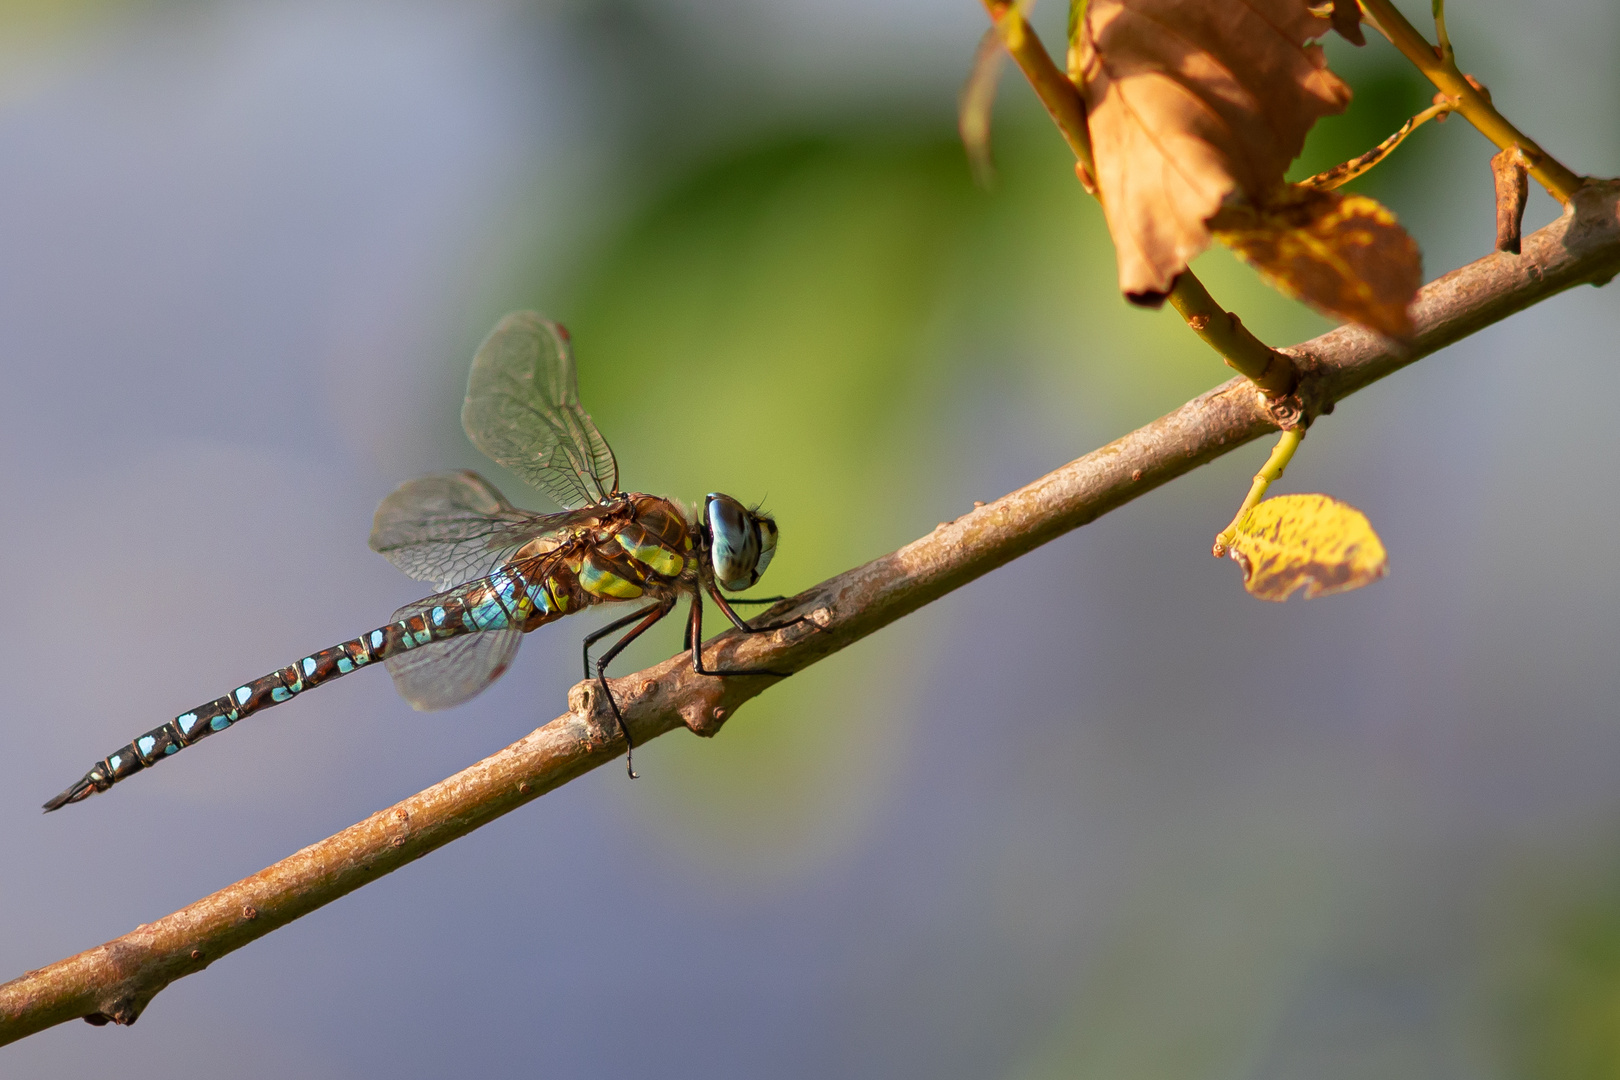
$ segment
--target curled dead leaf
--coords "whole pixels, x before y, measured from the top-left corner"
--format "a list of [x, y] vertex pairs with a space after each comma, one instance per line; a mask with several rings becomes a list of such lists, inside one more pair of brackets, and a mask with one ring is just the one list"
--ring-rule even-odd
[[1357, 0], [1332, 0], [1331, 9], [1327, 16], [1331, 21], [1335, 31], [1348, 41], [1359, 47], [1365, 46], [1365, 37], [1361, 29], [1362, 14]]
[[1350, 99], [1350, 88], [1327, 68], [1320, 47], [1309, 43], [1329, 31], [1331, 22], [1312, 13], [1305, 0], [1088, 0], [1079, 31], [1079, 61], [1099, 188], [1117, 253], [1120, 285], [1129, 299], [1158, 304], [1190, 260], [1210, 244], [1209, 219], [1235, 196], [1258, 206], [1282, 184], [1283, 174], [1302, 147], [1306, 133], [1319, 117], [1342, 111]]
[[1409, 308], [1422, 281], [1421, 252], [1390, 211], [1370, 197], [1287, 185], [1260, 208], [1241, 204], [1225, 206], [1210, 222], [1214, 235], [1257, 269], [1275, 287], [1326, 312], [1363, 325], [1396, 340], [1408, 340], [1414, 331]]
[[1283, 495], [1260, 502], [1240, 519], [1227, 553], [1244, 568], [1244, 586], [1255, 597], [1281, 603], [1303, 586], [1306, 599], [1354, 590], [1386, 575], [1388, 554], [1364, 513], [1325, 494]]
[[1491, 161], [1496, 199], [1496, 250], [1516, 254], [1521, 252], [1522, 221], [1528, 193], [1529, 158], [1519, 146], [1512, 145], [1495, 155]]

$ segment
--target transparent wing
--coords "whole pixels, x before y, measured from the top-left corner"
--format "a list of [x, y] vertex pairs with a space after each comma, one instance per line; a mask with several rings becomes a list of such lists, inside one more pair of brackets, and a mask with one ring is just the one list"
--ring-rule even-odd
[[493, 460], [512, 469], [570, 509], [601, 501], [617, 490], [617, 468], [613, 453], [578, 400], [576, 372], [565, 329], [532, 312], [517, 312], [504, 317], [479, 348], [473, 361], [462, 417], [464, 429], [473, 443]]
[[377, 509], [368, 545], [413, 578], [432, 582], [440, 589], [486, 575], [533, 540], [590, 516], [571, 512], [540, 515], [513, 507], [489, 482], [470, 470], [426, 476], [406, 482], [386, 497]]
[[[470, 700], [503, 674], [514, 657], [522, 638], [522, 631], [515, 626], [502, 629], [477, 632], [429, 642], [388, 658], [385, 663], [398, 693], [417, 711], [435, 711], [450, 708]], [[451, 592], [414, 602], [396, 611], [391, 621], [399, 621], [430, 609]]]

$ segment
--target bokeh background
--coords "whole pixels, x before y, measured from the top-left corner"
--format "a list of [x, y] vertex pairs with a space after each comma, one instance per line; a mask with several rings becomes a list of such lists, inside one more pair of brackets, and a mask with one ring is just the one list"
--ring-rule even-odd
[[[469, 355], [499, 313], [536, 306], [572, 327], [585, 395], [633, 487], [691, 498], [722, 489], [776, 511], [784, 540], [763, 589], [792, 592], [888, 550], [1176, 406], [1226, 374], [1171, 314], [1130, 310], [1115, 294], [1110, 244], [1058, 138], [1014, 72], [996, 114], [997, 186], [975, 189], [954, 136], [954, 103], [985, 17], [970, 0], [556, 0], [286, 0], [93, 3], [0, 3], [0, 583], [9, 608], [0, 633], [0, 978], [51, 962], [165, 914], [488, 754], [562, 711], [591, 615], [534, 634], [500, 684], [453, 713], [413, 714], [379, 673], [343, 680], [81, 806], [44, 818], [37, 806], [130, 736], [262, 672], [375, 625], [423, 590], [365, 548], [372, 508], [399, 481], [446, 467], [482, 467], [519, 502], [544, 506], [465, 443], [456, 418]], [[1350, 400], [1315, 428], [1280, 490], [1330, 492], [1366, 510], [1391, 549], [1390, 577], [1355, 595], [1275, 607], [1248, 598], [1236, 567], [1207, 554], [1266, 450], [1251, 446], [1019, 561], [768, 693], [708, 742], [677, 732], [639, 753], [640, 782], [608, 767], [172, 986], [130, 1030], [67, 1024], [0, 1051], [0, 1076], [323, 1078], [497, 1076], [1117, 1078], [1612, 1077], [1620, 1073], [1620, 587], [1615, 296], [1585, 287], [1487, 331]], [[1620, 9], [1605, 0], [1477, 0], [1451, 14], [1457, 50], [1512, 118], [1579, 172], [1620, 174]], [[1491, 247], [1490, 146], [1459, 119], [1423, 129], [1360, 186], [1398, 211], [1436, 275]], [[1365, 50], [1329, 45], [1356, 103], [1313, 135], [1301, 172], [1343, 160], [1388, 134], [1432, 92], [1376, 37]], [[1291, 343], [1327, 326], [1217, 252], [1198, 264], [1213, 291], [1270, 341]], [[678, 628], [663, 628], [628, 660], [649, 663], [679, 649]], [[1052, 39], [1063, 14], [1050, 0], [1036, 14]]]

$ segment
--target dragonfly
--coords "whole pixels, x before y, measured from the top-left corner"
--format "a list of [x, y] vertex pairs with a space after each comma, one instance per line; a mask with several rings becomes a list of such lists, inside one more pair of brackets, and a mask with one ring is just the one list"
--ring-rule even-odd
[[[462, 416], [465, 432], [478, 449], [560, 503], [561, 513], [538, 513], [516, 508], [488, 481], [471, 470], [434, 474], [406, 482], [383, 499], [374, 517], [369, 545], [414, 579], [431, 582], [439, 592], [398, 609], [387, 625], [295, 661], [149, 731], [100, 760], [78, 781], [43, 805], [47, 812], [81, 801], [213, 734], [342, 675], [382, 661], [402, 698], [419, 711], [447, 709], [473, 698], [508, 669], [524, 633], [599, 604], [646, 600], [646, 605], [586, 635], [583, 646], [585, 679], [598, 681], [626, 743], [626, 771], [634, 779], [633, 744], [606, 677], [607, 666], [633, 641], [672, 612], [681, 596], [690, 597], [686, 639], [695, 672], [715, 676], [789, 674], [769, 669], [706, 669], [702, 657], [702, 594], [707, 593], [735, 628], [750, 634], [782, 628], [750, 625], [732, 605], [774, 603], [784, 597], [726, 597], [755, 586], [775, 555], [779, 530], [772, 516], [722, 493], [709, 493], [699, 509], [662, 496], [619, 490], [617, 459], [578, 399], [576, 369], [566, 328], [533, 312], [516, 312], [503, 318], [474, 354]], [[592, 663], [592, 645], [627, 626], [628, 631]]]

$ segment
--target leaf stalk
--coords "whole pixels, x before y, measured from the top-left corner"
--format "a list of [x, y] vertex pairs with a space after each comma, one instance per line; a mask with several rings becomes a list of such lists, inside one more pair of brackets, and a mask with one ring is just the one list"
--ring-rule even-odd
[[1450, 41], [1446, 26], [1444, 8], [1444, 0], [1432, 0], [1432, 13], [1435, 24], [1439, 51], [1441, 59], [1447, 63], [1454, 63], [1454, 51]]
[[1283, 431], [1279, 440], [1262, 468], [1254, 477], [1249, 492], [1229, 525], [1216, 536], [1213, 547], [1213, 555], [1218, 558], [1225, 557], [1236, 536], [1241, 521], [1264, 497], [1271, 483], [1280, 479], [1302, 441], [1306, 430], [1302, 425]]
[[1300, 181], [1296, 186], [1321, 190], [1335, 189], [1361, 176], [1378, 164], [1403, 142], [1410, 133], [1429, 120], [1447, 115], [1454, 109], [1454, 104], [1447, 99], [1432, 105], [1409, 119], [1393, 134], [1377, 146], [1356, 158]]
[[1221, 356], [1227, 365], [1253, 381], [1266, 397], [1275, 398], [1292, 393], [1298, 376], [1290, 358], [1264, 344], [1245, 327], [1237, 315], [1222, 308], [1189, 268], [1178, 276], [1168, 296], [1170, 303], [1197, 335]]

